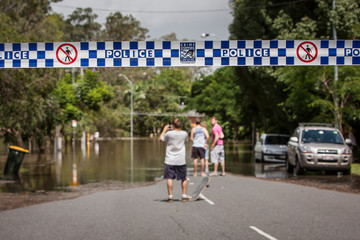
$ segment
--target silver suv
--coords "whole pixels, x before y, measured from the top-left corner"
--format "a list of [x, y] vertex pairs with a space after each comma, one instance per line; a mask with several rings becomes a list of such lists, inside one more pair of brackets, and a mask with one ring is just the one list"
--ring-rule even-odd
[[287, 151], [288, 157], [286, 164], [286, 168], [289, 173], [293, 171], [297, 174], [303, 174], [304, 169], [313, 170], [323, 170], [343, 172], [345, 174], [350, 174], [351, 163], [352, 161], [351, 140], [349, 139], [344, 140], [342, 135], [339, 130], [335, 128], [330, 124], [300, 123], [292, 135], [287, 145], [288, 147]]

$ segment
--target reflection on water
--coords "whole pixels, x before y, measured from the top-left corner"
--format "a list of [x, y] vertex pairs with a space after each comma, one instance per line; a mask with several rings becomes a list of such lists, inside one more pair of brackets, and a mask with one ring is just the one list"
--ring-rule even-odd
[[[58, 190], [65, 191], [69, 186], [73, 186], [94, 183], [118, 182], [131, 184], [136, 183], [150, 182], [162, 177], [163, 171], [166, 144], [153, 139], [135, 139], [133, 142], [133, 162], [131, 158], [131, 140], [101, 141], [92, 143], [88, 146], [79, 142], [74, 145], [63, 146], [63, 151], [45, 155], [31, 154], [26, 155], [20, 170], [20, 180], [15, 182], [7, 182], [0, 180], [0, 191], [5, 192], [40, 191], [49, 191]], [[344, 184], [352, 188], [360, 188], [360, 180], [353, 176], [346, 176], [339, 178], [336, 176], [322, 176], [321, 174], [299, 177], [292, 177], [286, 173], [284, 164], [259, 163], [254, 161], [250, 143], [246, 142], [241, 142], [227, 141], [225, 144], [226, 166], [226, 172], [248, 176], [255, 176], [261, 178], [272, 178], [285, 179], [290, 178], [295, 180], [309, 178], [314, 181]], [[6, 147], [0, 149], [0, 178], [2, 176], [7, 156]], [[191, 142], [187, 142], [187, 160], [189, 173], [191, 176], [193, 169], [191, 155]], [[212, 169], [212, 165], [210, 165], [210, 172]]]
[[287, 173], [285, 169], [285, 164], [273, 163], [275, 164], [266, 163], [268, 164], [260, 163], [257, 162], [253, 165], [255, 165], [255, 168], [254, 175], [259, 178], [269, 178], [286, 179], [287, 177]]
[[[151, 139], [142, 139], [138, 140], [134, 140], [134, 168], [131, 170], [131, 151], [130, 140], [108, 141], [101, 141], [93, 143], [88, 146], [79, 142], [75, 146], [71, 144], [64, 147], [62, 151], [54, 154], [30, 154], [26, 155], [20, 170], [20, 179], [19, 184], [10, 183], [0, 184], [0, 191], [13, 192], [21, 191], [54, 190], [63, 190], [65, 187], [91, 183], [98, 183], [110, 181], [116, 181], [124, 183], [141, 182], [149, 182], [162, 176], [163, 172], [163, 161], [165, 153], [165, 144]], [[5, 153], [0, 156], [0, 170], [2, 175], [7, 156]]]

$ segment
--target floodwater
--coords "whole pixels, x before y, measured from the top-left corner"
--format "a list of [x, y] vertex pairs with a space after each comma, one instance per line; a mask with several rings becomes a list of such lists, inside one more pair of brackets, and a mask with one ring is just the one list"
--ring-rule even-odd
[[[166, 144], [153, 139], [133, 139], [133, 148], [129, 139], [93, 142], [89, 145], [78, 142], [63, 147], [62, 151], [55, 151], [51, 154], [26, 154], [19, 173], [19, 179], [15, 181], [0, 180], [0, 192], [51, 191], [67, 191], [73, 186], [92, 184], [99, 187], [109, 184], [115, 185], [119, 183], [132, 185], [133, 184], [150, 182], [162, 178]], [[285, 164], [262, 163], [254, 162], [252, 149], [250, 142], [243, 142], [225, 141], [226, 171], [231, 173], [262, 178], [300, 180], [306, 180], [326, 184], [337, 184], [350, 189], [360, 189], [360, 178], [354, 175], [350, 176], [326, 175], [317, 172], [300, 176], [294, 176], [286, 173]], [[0, 179], [2, 178], [7, 156], [7, 147], [0, 146]], [[192, 175], [193, 169], [191, 155], [191, 143], [187, 142], [187, 156], [188, 174]], [[212, 164], [209, 171], [213, 169]]]

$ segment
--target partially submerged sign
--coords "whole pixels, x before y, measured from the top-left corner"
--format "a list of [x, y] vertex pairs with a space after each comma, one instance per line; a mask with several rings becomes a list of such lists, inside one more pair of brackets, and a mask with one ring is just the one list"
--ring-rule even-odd
[[89, 67], [148, 67], [193, 66], [297, 66], [344, 65], [360, 65], [360, 40], [230, 40], [223, 41], [124, 41], [102, 42], [65, 42], [43, 43], [0, 43], [0, 68], [56, 68]]

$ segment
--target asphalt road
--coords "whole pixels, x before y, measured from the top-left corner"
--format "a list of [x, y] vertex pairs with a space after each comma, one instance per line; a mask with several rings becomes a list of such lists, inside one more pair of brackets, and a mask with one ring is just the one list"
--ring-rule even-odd
[[[308, 240], [313, 239], [360, 239], [360, 194], [343, 193], [280, 182], [262, 180], [251, 178], [228, 175], [224, 177], [212, 177], [210, 185], [203, 193], [205, 199], [194, 202], [187, 202], [175, 201], [171, 203], [164, 202], [167, 196], [165, 181], [161, 181], [152, 186], [124, 190], [100, 192], [75, 199], [48, 203], [8, 211], [0, 212], [0, 238], [5, 240], [18, 239], [34, 240], [43, 239], [84, 239], [88, 240], [97, 239], [226, 239], [304, 239]], [[181, 199], [180, 182], [175, 182], [174, 191], [174, 198]], [[189, 193], [195, 188], [196, 184], [201, 178], [190, 177]]]

